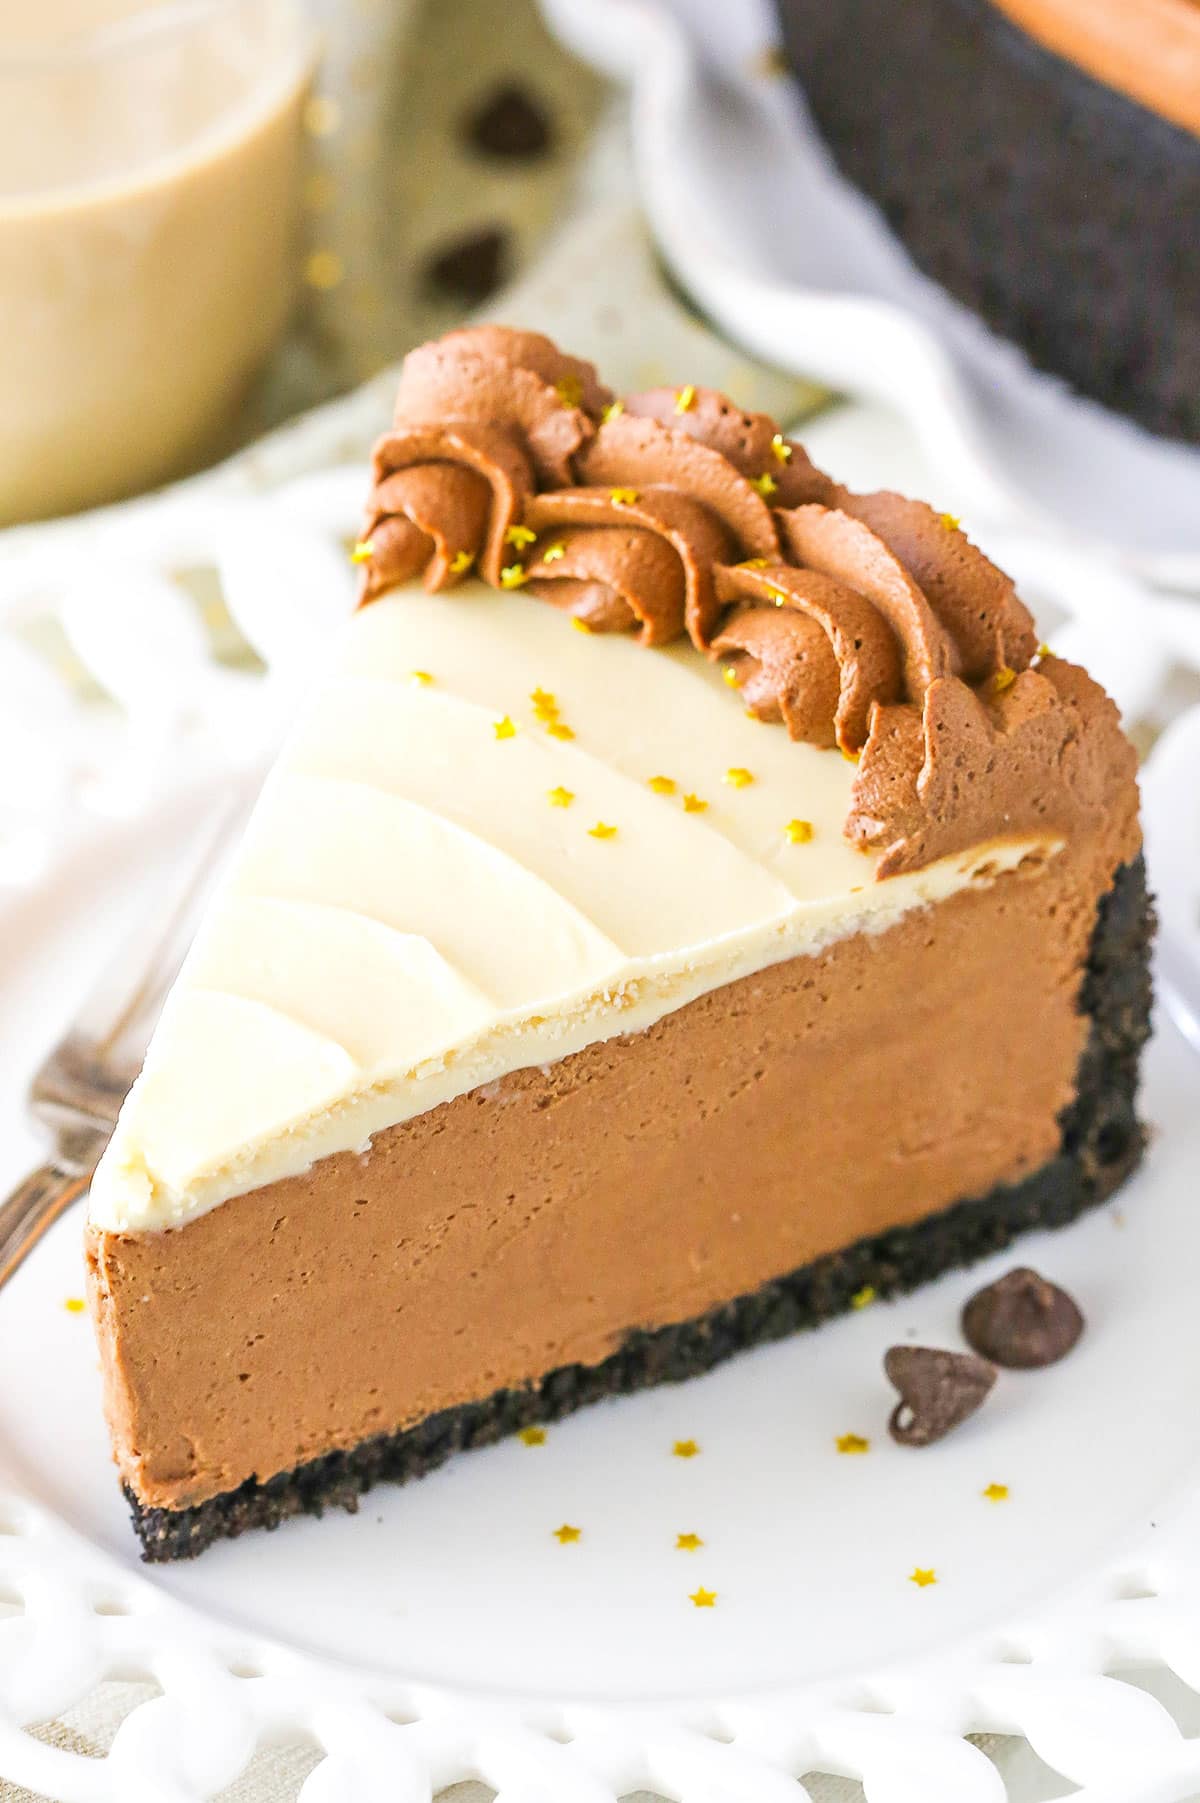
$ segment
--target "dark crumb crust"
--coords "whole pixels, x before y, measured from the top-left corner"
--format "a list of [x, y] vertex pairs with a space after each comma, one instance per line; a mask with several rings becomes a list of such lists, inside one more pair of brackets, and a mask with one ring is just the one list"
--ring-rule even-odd
[[1200, 281], [1191, 222], [1200, 217], [1200, 140], [1046, 50], [986, 0], [842, 0], [834, 5], [776, 0], [791, 65], [802, 83], [814, 119], [845, 174], [878, 204], [921, 268], [1028, 353], [1036, 364], [1160, 434], [1200, 441]]
[[595, 1368], [573, 1365], [552, 1372], [533, 1389], [499, 1391], [488, 1399], [442, 1412], [402, 1432], [370, 1438], [348, 1452], [331, 1453], [261, 1483], [250, 1479], [235, 1490], [182, 1510], [143, 1507], [126, 1491], [147, 1561], [193, 1558], [215, 1540], [337, 1505], [353, 1511], [361, 1494], [380, 1481], [403, 1482], [429, 1472], [460, 1450], [493, 1442], [528, 1425], [557, 1420], [591, 1402], [698, 1375], [744, 1349], [812, 1327], [848, 1309], [852, 1296], [869, 1284], [881, 1297], [904, 1291], [1003, 1249], [1029, 1228], [1063, 1226], [1110, 1195], [1140, 1161], [1145, 1137], [1135, 1109], [1140, 1051], [1148, 1035], [1150, 1007], [1149, 953], [1153, 919], [1141, 858], [1123, 868], [1099, 906], [1080, 1003], [1091, 1022], [1073, 1101], [1062, 1115], [1062, 1145], [1056, 1157], [1018, 1184], [999, 1187], [983, 1198], [965, 1200], [915, 1226], [894, 1230], [807, 1265], [696, 1320], [651, 1331], [632, 1331], [617, 1353]]

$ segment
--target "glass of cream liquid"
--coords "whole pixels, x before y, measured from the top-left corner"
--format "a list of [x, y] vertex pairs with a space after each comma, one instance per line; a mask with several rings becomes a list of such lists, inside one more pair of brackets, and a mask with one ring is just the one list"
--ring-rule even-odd
[[122, 498], [198, 467], [228, 447], [238, 407], [285, 324], [295, 293], [304, 111], [315, 58], [315, 41], [297, 0], [0, 0], [0, 525], [50, 516]]

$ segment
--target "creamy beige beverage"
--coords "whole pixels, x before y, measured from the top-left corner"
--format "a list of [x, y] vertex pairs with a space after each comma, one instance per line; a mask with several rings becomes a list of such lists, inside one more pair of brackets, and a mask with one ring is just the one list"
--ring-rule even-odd
[[285, 321], [294, 292], [302, 114], [312, 67], [312, 41], [288, 0], [0, 0], [0, 524], [46, 516], [118, 498], [181, 473], [219, 450], [240, 400]]

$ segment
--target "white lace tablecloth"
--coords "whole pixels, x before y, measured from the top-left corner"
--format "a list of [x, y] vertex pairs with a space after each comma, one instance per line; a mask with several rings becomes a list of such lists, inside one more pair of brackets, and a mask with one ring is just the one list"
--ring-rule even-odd
[[[308, 191], [310, 250], [330, 253], [245, 428], [274, 422], [277, 428], [218, 471], [192, 480], [228, 492], [259, 490], [323, 464], [360, 459], [388, 417], [397, 359], [407, 346], [455, 322], [454, 304], [429, 292], [421, 272], [428, 254], [445, 234], [501, 217], [518, 245], [518, 280], [486, 310], [550, 332], [574, 352], [594, 358], [613, 387], [692, 382], [726, 388], [746, 404], [794, 421], [823, 400], [804, 384], [745, 358], [692, 316], [663, 279], [635, 205], [618, 101], [548, 41], [530, 0], [454, 0], [354, 0], [313, 0], [329, 38], [321, 105], [313, 115], [317, 167]], [[535, 167], [481, 174], [457, 142], [455, 121], [476, 93], [509, 76], [529, 82], [546, 102], [555, 122], [555, 153]], [[81, 1752], [103, 1751], [140, 1694], [137, 1685], [108, 1683], [63, 1719], [36, 1730], [47, 1742]], [[240, 1780], [221, 1794], [222, 1803], [280, 1803], [294, 1798], [320, 1754], [300, 1746], [262, 1750]], [[1061, 1793], [1027, 1742], [996, 1739], [985, 1746], [1003, 1775], [1011, 1803], [1036, 1803]], [[70, 522], [0, 535], [0, 611], [5, 573], [18, 571], [36, 533], [72, 535], [88, 526]], [[852, 1803], [865, 1795], [857, 1783], [831, 1776], [806, 1780], [815, 1803]], [[488, 1803], [494, 1792], [470, 1783], [443, 1794], [442, 1803]], [[0, 1800], [15, 1803], [32, 1795], [0, 1781]], [[1189, 1733], [1200, 1734], [1200, 1703], [1192, 1698]], [[326, 404], [287, 425], [276, 423], [317, 401]], [[657, 1803], [646, 1794], [627, 1803]]]

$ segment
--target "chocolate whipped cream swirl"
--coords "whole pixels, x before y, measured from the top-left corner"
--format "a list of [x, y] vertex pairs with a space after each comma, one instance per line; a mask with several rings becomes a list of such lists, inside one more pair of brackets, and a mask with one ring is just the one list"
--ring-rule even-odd
[[744, 413], [713, 391], [658, 389], [615, 401], [590, 364], [568, 356], [539, 334], [488, 326], [455, 332], [410, 354], [404, 363], [393, 430], [378, 443], [365, 534], [364, 602], [419, 576], [434, 591], [475, 572], [493, 586], [525, 589], [597, 631], [633, 631], [645, 645], [662, 645], [686, 633], [697, 648], [727, 664], [744, 706], [760, 720], [781, 722], [791, 736], [858, 761], [846, 834], [861, 847], [882, 852], [876, 875], [886, 876], [995, 838], [1068, 830], [1104, 805], [1115, 765], [1128, 774], [1133, 760], [1110, 703], [1082, 672], [1050, 657], [1031, 667], [1037, 645], [1031, 619], [1008, 578], [971, 544], [951, 518], [894, 493], [855, 494], [832, 481], [765, 415]]
[[521, 523], [532, 499], [542, 490], [569, 488], [576, 480], [572, 462], [595, 435], [597, 423], [614, 398], [598, 381], [593, 366], [564, 354], [542, 335], [493, 326], [454, 332], [409, 354], [404, 362], [392, 431], [377, 444], [365, 537], [373, 549], [365, 570], [364, 601], [423, 574], [427, 588], [436, 591], [471, 571], [499, 586], [504, 568], [520, 566]]

